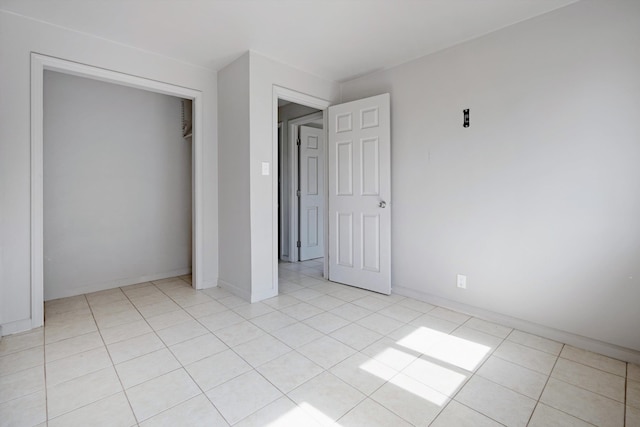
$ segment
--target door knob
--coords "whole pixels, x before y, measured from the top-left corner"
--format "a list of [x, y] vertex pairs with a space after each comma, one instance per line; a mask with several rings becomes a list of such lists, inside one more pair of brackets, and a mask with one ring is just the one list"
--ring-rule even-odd
[[386, 206], [386, 202], [384, 201], [380, 201], [379, 203], [379, 207], [381, 208], [385, 208]]

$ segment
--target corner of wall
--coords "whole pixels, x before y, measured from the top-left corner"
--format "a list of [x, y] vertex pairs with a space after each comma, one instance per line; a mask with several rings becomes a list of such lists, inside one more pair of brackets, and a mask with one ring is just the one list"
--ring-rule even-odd
[[540, 324], [494, 312], [480, 308], [433, 295], [420, 291], [400, 286], [393, 286], [393, 292], [399, 295], [405, 296], [475, 317], [546, 338], [617, 359], [633, 363], [640, 364], [640, 351], [623, 347], [558, 329], [551, 328]]
[[218, 284], [217, 286], [223, 289], [228, 291], [234, 295], [239, 297], [247, 301], [254, 302], [251, 299], [251, 294], [250, 289], [244, 289], [236, 285], [221, 279], [218, 279]]
[[4, 325], [0, 325], [0, 336], [9, 335], [27, 331], [33, 328], [32, 319], [28, 317], [28, 319], [21, 320], [3, 324]]

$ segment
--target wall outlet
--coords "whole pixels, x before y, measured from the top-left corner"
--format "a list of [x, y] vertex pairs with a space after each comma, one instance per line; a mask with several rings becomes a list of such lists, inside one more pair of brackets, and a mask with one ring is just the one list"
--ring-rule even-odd
[[466, 284], [467, 278], [465, 275], [458, 274], [457, 277], [457, 287], [459, 288], [466, 289], [467, 287], [467, 282]]

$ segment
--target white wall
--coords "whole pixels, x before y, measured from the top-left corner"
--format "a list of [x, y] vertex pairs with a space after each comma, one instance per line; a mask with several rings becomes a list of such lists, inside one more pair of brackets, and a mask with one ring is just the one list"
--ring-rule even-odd
[[[254, 52], [247, 53], [219, 72], [218, 86], [219, 90], [220, 190], [220, 285], [253, 302], [277, 295], [277, 247], [278, 235], [277, 212], [277, 133], [274, 128], [277, 112], [273, 97], [275, 85], [326, 100], [332, 101], [338, 99], [339, 87], [337, 83], [327, 81], [277, 62]], [[262, 162], [269, 162], [270, 172], [268, 176], [262, 175]]]
[[250, 122], [251, 142], [250, 157], [251, 225], [252, 301], [259, 301], [277, 294], [277, 241], [278, 237], [277, 216], [277, 181], [273, 175], [265, 176], [261, 175], [261, 162], [268, 161], [274, 171], [277, 161], [277, 139], [274, 139], [274, 110], [273, 91], [275, 85], [328, 101], [337, 101], [339, 94], [339, 87], [337, 83], [324, 80], [270, 59], [254, 52], [250, 52], [250, 95]]
[[212, 71], [101, 39], [21, 17], [7, 12], [0, 12], [0, 112], [0, 180], [0, 323], [5, 334], [31, 328], [30, 256], [30, 53], [34, 52], [202, 91], [203, 95], [203, 153], [204, 183], [203, 194], [204, 286], [215, 286], [218, 274], [217, 213], [217, 123], [216, 74]]
[[[406, 64], [343, 84], [341, 93], [345, 101], [390, 91], [392, 112], [393, 288], [414, 295], [436, 297], [444, 303], [463, 304], [631, 349], [640, 350], [640, 309], [640, 190], [640, 101], [640, 2], [602, 2], [584, 1]], [[456, 289], [456, 273], [468, 275], [468, 290]], [[462, 128], [462, 109], [470, 108], [470, 128]]]
[[182, 138], [181, 100], [175, 97], [45, 70], [44, 88], [44, 297], [48, 300], [188, 273], [191, 269], [192, 224], [191, 141]]
[[219, 285], [246, 299], [250, 299], [251, 291], [251, 251], [249, 162], [250, 138], [249, 129], [250, 125], [249, 114], [249, 71], [250, 61], [249, 54], [246, 53], [218, 73], [219, 130], [219, 207], [220, 241], [219, 263], [220, 267]]

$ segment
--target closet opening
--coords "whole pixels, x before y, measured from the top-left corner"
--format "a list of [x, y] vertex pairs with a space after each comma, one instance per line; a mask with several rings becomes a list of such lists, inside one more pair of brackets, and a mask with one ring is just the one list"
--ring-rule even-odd
[[[32, 53], [31, 58], [31, 291], [31, 327], [42, 326], [44, 319], [44, 301], [168, 277], [192, 274], [192, 287], [198, 289], [202, 286], [202, 144], [202, 92], [161, 82]], [[155, 116], [156, 127], [138, 126], [147, 116]], [[69, 84], [86, 86], [81, 90], [71, 90]], [[53, 78], [62, 84], [49, 86]], [[56, 121], [57, 116], [66, 116], [66, 121]], [[127, 93], [122, 100], [114, 95]], [[71, 262], [55, 264], [64, 259]]]
[[191, 100], [48, 70], [44, 70], [44, 301], [182, 275], [188, 282], [191, 271], [192, 239], [192, 187]]

